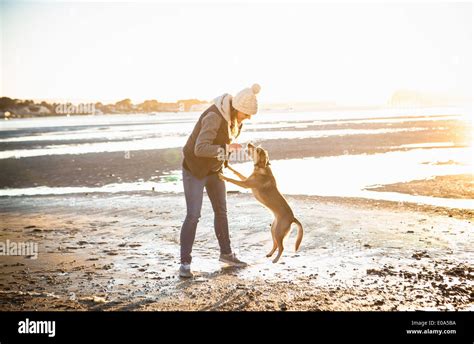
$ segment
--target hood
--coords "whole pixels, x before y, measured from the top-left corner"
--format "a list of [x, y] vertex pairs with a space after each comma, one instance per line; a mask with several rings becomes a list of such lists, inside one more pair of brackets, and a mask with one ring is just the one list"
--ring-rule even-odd
[[232, 95], [226, 93], [214, 99], [213, 102], [216, 106], [226, 121], [230, 124], [231, 120], [230, 115], [231, 117], [231, 107], [230, 103], [232, 99]]

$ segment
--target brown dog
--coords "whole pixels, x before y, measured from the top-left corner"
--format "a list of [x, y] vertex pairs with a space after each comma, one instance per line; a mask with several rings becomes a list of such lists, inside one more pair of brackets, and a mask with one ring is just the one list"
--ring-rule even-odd
[[247, 178], [229, 166], [226, 166], [241, 180], [234, 180], [219, 173], [219, 178], [245, 188], [250, 188], [256, 199], [271, 211], [275, 217], [271, 227], [271, 231], [273, 239], [273, 247], [266, 257], [271, 257], [278, 247], [278, 254], [272, 263], [277, 262], [281, 256], [284, 249], [283, 244], [283, 240], [290, 232], [292, 223], [296, 223], [298, 230], [295, 246], [295, 251], [297, 251], [303, 238], [303, 228], [300, 222], [295, 218], [293, 213], [285, 198], [282, 196], [277, 187], [276, 182], [271, 170], [267, 151], [259, 147], [256, 147], [249, 143], [247, 147], [249, 154], [253, 157], [254, 165], [254, 172]]

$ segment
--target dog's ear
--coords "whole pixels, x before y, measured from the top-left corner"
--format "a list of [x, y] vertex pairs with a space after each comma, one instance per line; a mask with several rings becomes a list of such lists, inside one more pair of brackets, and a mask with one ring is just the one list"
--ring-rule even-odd
[[269, 165], [269, 156], [267, 151], [263, 149], [261, 149], [261, 152], [260, 159], [262, 163], [263, 167], [265, 167]]
[[258, 163], [259, 167], [265, 167], [265, 158], [264, 151], [260, 148], [259, 147], [258, 154]]

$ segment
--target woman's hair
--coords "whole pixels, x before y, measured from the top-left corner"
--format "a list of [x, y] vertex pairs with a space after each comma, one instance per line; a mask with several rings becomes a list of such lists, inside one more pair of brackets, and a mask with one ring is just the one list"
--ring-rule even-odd
[[237, 119], [237, 116], [238, 110], [235, 109], [232, 105], [232, 100], [230, 103], [230, 128], [232, 136], [234, 137], [238, 136], [239, 132], [239, 127]]

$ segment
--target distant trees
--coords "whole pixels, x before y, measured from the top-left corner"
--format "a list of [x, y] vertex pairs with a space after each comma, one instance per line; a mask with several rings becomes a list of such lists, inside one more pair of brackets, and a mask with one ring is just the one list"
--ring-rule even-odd
[[188, 99], [186, 100], [180, 100], [175, 103], [169, 103], [159, 102], [156, 100], [147, 100], [141, 103], [136, 106], [136, 110], [139, 112], [150, 112], [173, 111], [191, 111], [192, 105], [207, 104], [207, 101], [203, 101], [196, 99]]
[[13, 117], [17, 115], [28, 114], [28, 115], [41, 113], [48, 114], [54, 113], [54, 105], [43, 101], [37, 105], [33, 100], [24, 100], [12, 99], [8, 97], [0, 97], [0, 116], [7, 112]]
[[11, 117], [49, 116], [54, 115], [77, 114], [91, 114], [91, 111], [76, 111], [76, 109], [83, 110], [87, 105], [87, 109], [92, 108], [94, 109], [93, 113], [98, 114], [129, 113], [173, 112], [184, 111], [192, 111], [194, 106], [204, 104], [208, 102], [195, 99], [186, 99], [175, 102], [160, 102], [154, 99], [147, 100], [136, 105], [132, 103], [131, 99], [127, 98], [119, 101], [113, 104], [104, 104], [100, 102], [74, 105], [70, 102], [64, 103], [50, 103], [43, 101], [36, 103], [32, 100], [24, 100], [14, 99], [7, 97], [0, 97], [0, 118], [4, 113], [8, 112]]
[[16, 99], [12, 99], [7, 97], [1, 97], [0, 100], [0, 108], [1, 110], [13, 107], [17, 105], [17, 101]]
[[159, 111], [159, 102], [156, 100], [147, 100], [137, 106], [137, 109], [141, 112], [155, 112]]
[[133, 106], [133, 105], [130, 99], [126, 98], [128, 99], [125, 99], [115, 103], [115, 108], [120, 112], [129, 112], [132, 110]]
[[177, 103], [179, 104], [183, 104], [184, 106], [184, 111], [191, 111], [191, 109], [193, 105], [198, 105], [207, 103], [206, 101], [202, 101], [197, 99], [186, 99], [184, 100], [178, 100]]

